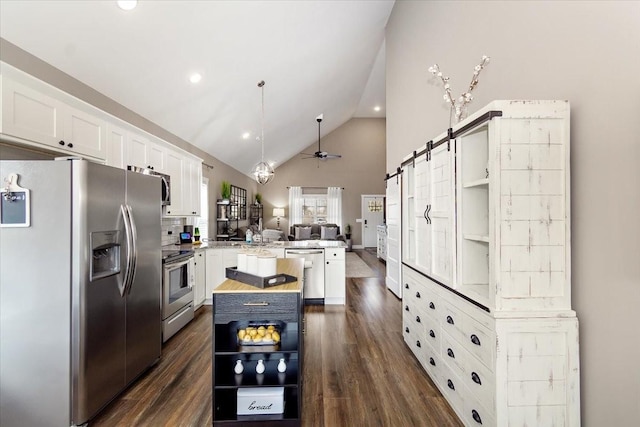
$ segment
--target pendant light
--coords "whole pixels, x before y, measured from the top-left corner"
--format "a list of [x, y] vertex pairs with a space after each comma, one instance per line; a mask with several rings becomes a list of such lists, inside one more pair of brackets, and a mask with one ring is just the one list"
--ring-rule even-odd
[[262, 89], [262, 125], [261, 142], [262, 150], [261, 161], [255, 165], [252, 171], [254, 178], [259, 184], [264, 185], [271, 181], [274, 177], [274, 170], [269, 164], [264, 161], [264, 88], [265, 82], [262, 80], [256, 85]]

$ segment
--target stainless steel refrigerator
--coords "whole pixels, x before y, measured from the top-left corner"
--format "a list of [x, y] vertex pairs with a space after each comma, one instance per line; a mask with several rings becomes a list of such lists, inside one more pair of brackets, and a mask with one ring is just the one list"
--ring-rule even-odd
[[0, 161], [0, 189], [10, 174], [16, 174], [19, 186], [29, 190], [29, 226], [15, 226], [10, 215], [12, 207], [10, 197], [3, 197], [0, 226], [0, 425], [4, 427], [19, 426], [74, 426], [86, 423], [161, 356], [161, 179], [81, 160], [57, 161]]

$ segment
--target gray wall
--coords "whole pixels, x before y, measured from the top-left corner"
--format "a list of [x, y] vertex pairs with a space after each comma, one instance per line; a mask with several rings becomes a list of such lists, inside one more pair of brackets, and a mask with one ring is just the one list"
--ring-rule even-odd
[[582, 421], [585, 426], [618, 426], [637, 425], [640, 404], [640, 218], [640, 2], [557, 1], [553, 2], [400, 1], [395, 4], [387, 29], [387, 172], [393, 172], [404, 156], [448, 127], [448, 110], [442, 99], [443, 89], [440, 83], [430, 79], [428, 67], [436, 62], [449, 78], [455, 96], [466, 90], [473, 68], [485, 53], [493, 60], [481, 75], [470, 108], [471, 113], [494, 99], [568, 99], [571, 105], [572, 301], [580, 322], [581, 394]]
[[[343, 196], [343, 225], [351, 224], [352, 232], [352, 243], [359, 246], [362, 242], [360, 224], [354, 221], [361, 216], [361, 194], [385, 194], [385, 185], [384, 181], [386, 157], [385, 155], [386, 129], [385, 119], [373, 118], [353, 118], [321, 139], [321, 146], [323, 151], [342, 155], [342, 158], [319, 161], [315, 159], [303, 159], [304, 155], [298, 155], [276, 168], [274, 181], [259, 189], [263, 197], [265, 228], [276, 228], [276, 220], [271, 216], [273, 207], [285, 207], [286, 218], [282, 219], [279, 227], [287, 233], [289, 224], [288, 186], [317, 187], [339, 186], [344, 187]], [[310, 153], [317, 151], [317, 141], [301, 152]]]

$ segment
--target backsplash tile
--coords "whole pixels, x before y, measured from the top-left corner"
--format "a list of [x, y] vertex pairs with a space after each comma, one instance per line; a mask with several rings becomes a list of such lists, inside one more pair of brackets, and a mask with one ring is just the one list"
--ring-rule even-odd
[[[179, 236], [185, 224], [185, 218], [163, 218], [161, 225], [162, 232], [161, 237], [161, 242], [162, 246], [171, 245], [179, 242]], [[173, 234], [168, 234], [170, 230]]]

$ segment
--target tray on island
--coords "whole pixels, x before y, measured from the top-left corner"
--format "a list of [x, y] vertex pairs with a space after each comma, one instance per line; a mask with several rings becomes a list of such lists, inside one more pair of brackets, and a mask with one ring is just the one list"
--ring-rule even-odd
[[278, 274], [271, 276], [259, 276], [240, 271], [237, 270], [237, 267], [226, 267], [226, 278], [242, 282], [246, 284], [260, 288], [266, 288], [281, 285], [287, 283], [294, 282], [298, 280], [296, 277], [285, 274]]

